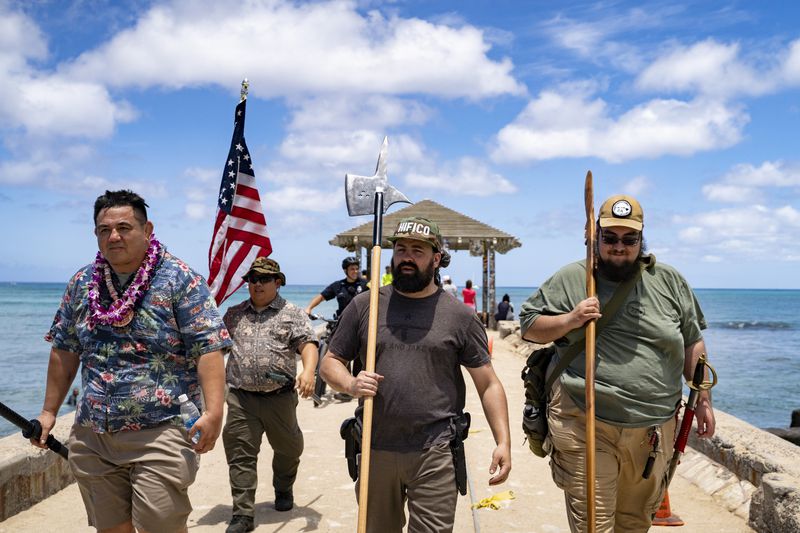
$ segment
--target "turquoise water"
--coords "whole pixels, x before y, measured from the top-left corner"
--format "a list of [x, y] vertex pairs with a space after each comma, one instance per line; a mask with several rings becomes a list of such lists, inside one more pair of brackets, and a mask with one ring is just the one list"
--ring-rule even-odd
[[[759, 427], [788, 427], [791, 411], [800, 407], [797, 382], [800, 373], [800, 290], [704, 290], [696, 291], [709, 324], [705, 334], [710, 360], [717, 370], [720, 382], [714, 391], [714, 402], [717, 407]], [[42, 405], [49, 352], [49, 344], [42, 340], [51, 323], [64, 289], [64, 283], [12, 283], [2, 282], [0, 286], [0, 400], [27, 418], [36, 417]], [[288, 300], [303, 307], [323, 289], [321, 285], [288, 286], [281, 289], [281, 294]], [[497, 287], [497, 301], [507, 292], [518, 313], [521, 303], [536, 289], [523, 287]], [[336, 307], [335, 301], [321, 303], [314, 311], [330, 318]], [[242, 289], [222, 305], [223, 310], [247, 297], [246, 290]], [[0, 418], [0, 435], [9, 435], [17, 430], [13, 426]], [[509, 398], [510, 405], [521, 404], [521, 398]], [[61, 413], [68, 412], [65, 405]]]

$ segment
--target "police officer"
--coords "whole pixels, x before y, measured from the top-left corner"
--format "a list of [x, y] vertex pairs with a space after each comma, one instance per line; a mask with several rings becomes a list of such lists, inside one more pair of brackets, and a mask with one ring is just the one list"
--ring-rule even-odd
[[[310, 315], [315, 307], [321, 303], [336, 298], [338, 307], [333, 319], [338, 319], [351, 300], [357, 295], [369, 289], [368, 281], [360, 276], [359, 261], [354, 255], [343, 259], [341, 266], [346, 278], [333, 282], [318, 295], [314, 297], [308, 305], [305, 311]], [[351, 396], [345, 393], [335, 393], [334, 398], [341, 401], [351, 401]], [[362, 368], [360, 361], [354, 361], [352, 367], [352, 374], [357, 375]], [[324, 385], [320, 382], [319, 389], [324, 392]]]
[[353, 256], [345, 258], [342, 262], [342, 268], [345, 274], [345, 278], [334, 282], [329, 285], [319, 294], [314, 297], [308, 305], [306, 309], [306, 313], [311, 314], [313, 309], [321, 303], [336, 298], [338, 307], [334, 318], [338, 318], [345, 308], [356, 295], [368, 290], [367, 281], [360, 277], [359, 272], [359, 260]]

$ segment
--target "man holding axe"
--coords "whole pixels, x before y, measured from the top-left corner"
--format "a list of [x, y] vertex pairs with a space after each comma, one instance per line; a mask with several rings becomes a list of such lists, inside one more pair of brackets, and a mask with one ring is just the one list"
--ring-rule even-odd
[[362, 371], [356, 378], [347, 372], [346, 363], [356, 357], [364, 357], [367, 343], [368, 294], [357, 296], [344, 312], [322, 366], [322, 374], [330, 386], [359, 398], [374, 397], [375, 405], [367, 531], [400, 532], [405, 524], [404, 503], [409, 502], [408, 532], [429, 531], [446, 532], [452, 530], [457, 497], [457, 468], [462, 458], [453, 455], [466, 431], [464, 424], [465, 387], [460, 366], [466, 367], [476, 387], [497, 445], [492, 455], [489, 484], [495, 485], [505, 481], [511, 468], [508, 418], [505, 392], [491, 365], [485, 330], [474, 313], [444, 292], [433, 280], [442, 265], [443, 253], [438, 225], [426, 219], [415, 217], [401, 220], [393, 234], [392, 285], [381, 288], [378, 313], [377, 362], [375, 372]]
[[[675, 269], [646, 254], [643, 232], [643, 211], [637, 199], [619, 194], [602, 203], [597, 224], [596, 297], [586, 297], [586, 261], [568, 264], [541, 285], [540, 289], [522, 306], [520, 317], [524, 338], [541, 343], [555, 341], [558, 354], [551, 363], [549, 373], [574, 343], [583, 343], [583, 326], [597, 318], [595, 378], [596, 446], [595, 523], [590, 525], [585, 478], [587, 429], [584, 352], [580, 351], [550, 389], [547, 416], [549, 432], [543, 446], [550, 455], [553, 480], [564, 492], [571, 531], [626, 532], [647, 531], [664, 495], [675, 430], [675, 414], [681, 400], [682, 374], [691, 380], [699, 357], [706, 351], [701, 331], [706, 325], [701, 309], [688, 283]], [[715, 422], [709, 390], [700, 391], [696, 409], [698, 436], [708, 438], [714, 434]]]

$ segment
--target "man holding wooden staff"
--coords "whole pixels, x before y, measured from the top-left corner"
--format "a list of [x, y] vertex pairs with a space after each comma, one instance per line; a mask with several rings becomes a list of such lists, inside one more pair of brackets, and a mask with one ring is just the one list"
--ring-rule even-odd
[[[606, 200], [601, 207], [598, 222], [596, 283], [597, 297], [586, 298], [585, 260], [569, 264], [548, 279], [520, 309], [521, 328], [526, 339], [541, 343], [555, 341], [558, 353], [548, 368], [552, 372], [559, 358], [567, 353], [571, 344], [583, 341], [583, 328], [588, 321], [599, 318], [620, 287], [630, 287], [603, 324], [597, 324], [595, 386], [596, 402], [596, 532], [647, 532], [664, 494], [682, 388], [681, 373], [691, 380], [698, 357], [706, 351], [701, 331], [706, 325], [701, 309], [688, 283], [675, 269], [646, 254], [643, 232], [643, 211], [637, 199], [619, 194]], [[564, 491], [570, 528], [574, 533], [588, 530], [585, 476], [586, 440], [584, 357], [580, 351], [549, 391], [547, 414], [549, 433], [543, 446], [550, 455], [553, 480]], [[712, 437], [715, 421], [709, 391], [702, 391], [697, 408], [697, 432], [700, 437]]]
[[[345, 310], [322, 364], [321, 374], [333, 388], [359, 398], [374, 396], [374, 412], [367, 511], [367, 532], [401, 532], [406, 522], [404, 507], [408, 501], [408, 532], [449, 532], [453, 529], [458, 483], [463, 486], [464, 459], [462, 439], [467, 431], [464, 423], [465, 387], [460, 367], [465, 366], [475, 385], [497, 445], [491, 457], [489, 485], [505, 482], [511, 468], [509, 427], [505, 392], [491, 365], [485, 330], [475, 314], [443, 291], [434, 281], [439, 269], [447, 266], [438, 225], [424, 218], [412, 217], [400, 221], [393, 236], [392, 285], [381, 287], [378, 311], [377, 358], [375, 372], [362, 371], [355, 378], [346, 369], [347, 362], [358, 357], [364, 360], [367, 346], [369, 303], [369, 293], [357, 296]], [[355, 413], [361, 417], [362, 405]]]

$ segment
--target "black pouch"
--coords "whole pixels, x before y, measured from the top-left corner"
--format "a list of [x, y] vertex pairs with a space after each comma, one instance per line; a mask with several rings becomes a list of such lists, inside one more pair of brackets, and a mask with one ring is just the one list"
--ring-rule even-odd
[[556, 352], [555, 345], [550, 345], [533, 352], [528, 358], [525, 366], [522, 371], [521, 376], [524, 382], [525, 394], [525, 403], [522, 422], [523, 430], [531, 452], [540, 457], [546, 457], [547, 453], [543, 450], [543, 444], [548, 432], [546, 413], [547, 400], [546, 379], [547, 368]]
[[464, 440], [468, 437], [468, 433], [471, 421], [470, 414], [467, 412], [455, 417], [451, 420], [451, 424], [454, 430], [454, 435], [450, 442], [450, 447], [453, 458], [455, 473], [456, 486], [458, 491], [461, 495], [465, 495], [467, 491], [467, 484], [466, 461], [464, 445]]
[[359, 472], [361, 453], [362, 423], [360, 418], [356, 417], [352, 417], [343, 421], [340, 428], [340, 436], [345, 440], [345, 457], [347, 461], [348, 472], [352, 480], [355, 481], [359, 478]]

